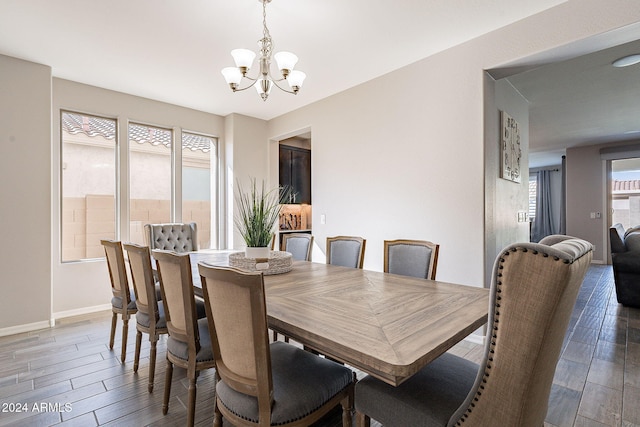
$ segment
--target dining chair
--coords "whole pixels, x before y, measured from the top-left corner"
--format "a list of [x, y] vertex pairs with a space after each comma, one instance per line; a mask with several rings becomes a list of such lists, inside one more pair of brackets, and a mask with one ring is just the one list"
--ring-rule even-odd
[[368, 376], [357, 382], [355, 396], [357, 426], [368, 426], [372, 417], [386, 427], [401, 426], [542, 426], [546, 415], [551, 385], [567, 328], [579, 289], [592, 258], [592, 245], [586, 241], [566, 236], [555, 235], [544, 238], [540, 243], [523, 243], [510, 245], [501, 251], [495, 261], [491, 285], [490, 302], [484, 358], [480, 366], [450, 353], [445, 353], [396, 388]]
[[439, 250], [439, 245], [428, 241], [420, 240], [411, 240], [402, 239], [398, 240], [384, 240], [384, 272], [420, 278], [435, 280]]
[[186, 369], [188, 381], [187, 426], [193, 426], [195, 417], [196, 391], [196, 380], [198, 372], [215, 366], [206, 316], [198, 320], [190, 259], [188, 254], [179, 254], [171, 251], [159, 250], [153, 250], [152, 254], [156, 261], [162, 292], [168, 332], [167, 349], [166, 355], [167, 363], [163, 405], [163, 415], [168, 412], [173, 370], [174, 365]]
[[354, 379], [354, 374], [350, 369], [289, 344], [280, 341], [269, 344], [264, 282], [262, 273], [250, 272], [228, 267], [212, 267], [200, 263], [199, 267], [217, 372], [220, 378], [216, 386], [216, 403], [214, 407], [214, 426], [222, 426], [221, 415], [235, 426], [265, 426], [278, 425], [307, 426], [318, 420], [338, 405], [342, 406], [342, 426], [351, 426]]
[[[281, 246], [281, 251], [291, 252], [293, 260], [310, 261], [313, 247], [313, 242], [314, 238], [313, 235], [306, 233], [295, 233], [291, 234], [287, 233], [283, 234], [283, 238]], [[278, 333], [273, 330], [273, 341], [277, 341], [278, 337]], [[289, 343], [289, 338], [285, 336], [284, 341]]]
[[186, 252], [197, 251], [198, 247], [197, 225], [194, 221], [188, 224], [182, 223], [144, 224], [146, 243], [151, 250], [158, 249], [165, 250], [169, 250], [180, 253]]
[[137, 313], [135, 294], [132, 295], [129, 287], [128, 278], [126, 270], [122, 245], [120, 241], [110, 240], [101, 240], [102, 247], [104, 247], [111, 284], [111, 288], [113, 296], [111, 300], [112, 308], [112, 316], [109, 347], [112, 351], [114, 344], [118, 313], [121, 315], [123, 323], [122, 335], [121, 362], [124, 363], [126, 356], [126, 347], [128, 335], [128, 324], [130, 316]]
[[150, 343], [149, 379], [148, 388], [149, 393], [153, 391], [157, 349], [157, 343], [160, 335], [167, 334], [168, 332], [163, 302], [158, 300], [151, 261], [149, 247], [130, 243], [122, 245], [128, 255], [129, 263], [138, 312], [136, 316], [136, 344], [133, 371], [138, 372], [142, 335], [144, 333], [148, 334]]
[[285, 251], [291, 253], [294, 260], [309, 261], [311, 260], [311, 255], [313, 247], [313, 242], [314, 238], [313, 235], [306, 233], [300, 233], [288, 234], [283, 234], [283, 238], [281, 247], [281, 251]]
[[363, 267], [366, 240], [360, 237], [352, 236], [338, 236], [334, 237], [327, 237], [326, 246], [326, 263], [329, 264], [362, 269]]

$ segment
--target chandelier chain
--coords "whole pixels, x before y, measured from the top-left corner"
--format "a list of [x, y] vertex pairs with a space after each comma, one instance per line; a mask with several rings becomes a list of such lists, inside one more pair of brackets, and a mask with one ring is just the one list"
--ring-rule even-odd
[[260, 41], [261, 45], [261, 52], [263, 56], [270, 59], [272, 51], [272, 41], [269, 30], [267, 26], [266, 17], [266, 8], [267, 0], [263, 0], [263, 37]]

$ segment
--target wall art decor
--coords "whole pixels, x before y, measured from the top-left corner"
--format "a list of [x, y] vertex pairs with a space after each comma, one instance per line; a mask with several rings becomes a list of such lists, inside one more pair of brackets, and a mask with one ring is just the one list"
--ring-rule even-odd
[[501, 111], [501, 178], [518, 183], [521, 183], [521, 158], [522, 154], [521, 149], [520, 129], [516, 120], [504, 111]]

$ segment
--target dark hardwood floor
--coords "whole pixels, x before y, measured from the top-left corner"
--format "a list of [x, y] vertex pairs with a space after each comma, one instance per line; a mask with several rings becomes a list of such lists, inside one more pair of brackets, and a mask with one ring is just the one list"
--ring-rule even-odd
[[[108, 344], [111, 312], [107, 312], [60, 320], [54, 328], [0, 338], [0, 426], [183, 426], [185, 422], [187, 391], [184, 370], [175, 368], [169, 413], [163, 417], [161, 410], [165, 368], [166, 339], [160, 340], [154, 393], [147, 393], [149, 343], [143, 340], [141, 367], [135, 376], [132, 371], [135, 331], [134, 321], [130, 322], [126, 363], [119, 362], [121, 329], [119, 328], [114, 351], [109, 351]], [[623, 307], [616, 303], [611, 267], [594, 265], [590, 269], [581, 290], [565, 340], [562, 356], [557, 368], [545, 425], [550, 427], [579, 426], [640, 426], [640, 310]], [[202, 372], [199, 378], [196, 411], [196, 426], [210, 426], [212, 422], [214, 379], [214, 371]], [[482, 347], [465, 341], [454, 347], [451, 352], [479, 362], [482, 356]], [[335, 413], [318, 423], [318, 427], [332, 427], [340, 425], [339, 413]]]

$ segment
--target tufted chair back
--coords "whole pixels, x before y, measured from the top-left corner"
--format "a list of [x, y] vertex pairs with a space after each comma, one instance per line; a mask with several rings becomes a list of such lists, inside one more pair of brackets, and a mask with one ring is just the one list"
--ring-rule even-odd
[[189, 252], [198, 250], [197, 227], [195, 221], [188, 224], [178, 223], [152, 224], [145, 224], [145, 235], [147, 240], [147, 244], [151, 250], [158, 249], [163, 250], [167, 250], [179, 253]]

